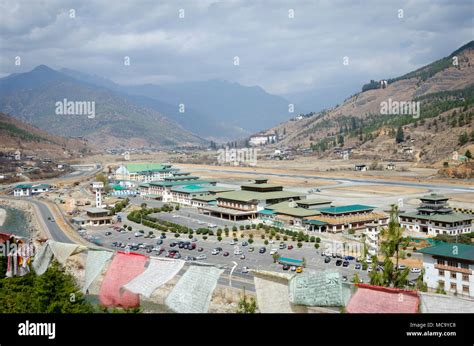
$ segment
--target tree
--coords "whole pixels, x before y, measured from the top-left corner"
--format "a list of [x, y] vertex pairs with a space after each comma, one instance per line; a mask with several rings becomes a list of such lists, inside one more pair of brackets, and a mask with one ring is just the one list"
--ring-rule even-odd
[[275, 263], [279, 260], [280, 256], [280, 254], [276, 253], [275, 252], [272, 256], [274, 263]]
[[464, 155], [465, 157], [466, 155], [466, 158], [470, 159], [468, 160], [472, 159], [472, 155], [470, 151], [468, 150], [467, 149]]
[[94, 312], [94, 308], [90, 303], [85, 300], [84, 296], [77, 285], [73, 276], [65, 272], [64, 268], [55, 261], [53, 261], [48, 269], [43, 275], [39, 276], [32, 272], [22, 277], [17, 277], [0, 279], [0, 313], [89, 313]]
[[459, 134], [458, 140], [458, 144], [461, 146], [465, 145], [468, 141], [469, 139], [467, 133], [468, 132], [463, 132], [460, 136]]
[[399, 126], [397, 130], [396, 137], [396, 142], [397, 144], [403, 142], [404, 140], [404, 134], [403, 130], [401, 126]]
[[245, 288], [243, 294], [239, 301], [237, 311], [237, 313], [255, 313], [257, 307], [255, 298], [251, 297], [247, 301], [247, 297], [245, 293]]

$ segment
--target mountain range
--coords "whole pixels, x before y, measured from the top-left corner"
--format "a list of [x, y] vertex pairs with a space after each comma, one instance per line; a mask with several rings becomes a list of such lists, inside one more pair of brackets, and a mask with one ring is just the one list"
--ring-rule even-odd
[[[54, 70], [45, 65], [41, 65], [26, 73], [16, 73], [0, 79], [0, 111], [11, 115], [51, 133], [76, 137], [85, 137], [93, 144], [103, 147], [153, 147], [200, 146], [207, 145], [209, 140], [224, 141], [243, 137], [290, 118], [288, 111], [288, 101], [280, 97], [269, 94], [259, 87], [246, 87], [236, 83], [216, 80], [159, 85], [150, 84], [129, 86], [121, 85], [104, 78], [69, 69]], [[84, 115], [57, 115], [55, 103], [64, 101], [95, 102], [95, 111], [96, 115], [93, 119]]]
[[[407, 159], [407, 155], [400, 152], [402, 145], [413, 147], [413, 153], [409, 158], [418, 161], [442, 164], [454, 151], [465, 152], [474, 140], [474, 40], [458, 49], [448, 56], [396, 78], [387, 78], [385, 86], [379, 81], [372, 81], [362, 86], [362, 91], [350, 96], [339, 105], [320, 112], [313, 112], [270, 128], [265, 132], [278, 134], [279, 141], [270, 147], [309, 148], [321, 157], [330, 157], [341, 148], [352, 148], [352, 158], [386, 160]], [[413, 114], [383, 114], [381, 106], [393, 101], [400, 102], [419, 102], [419, 118]], [[397, 131], [404, 135], [397, 139]]]

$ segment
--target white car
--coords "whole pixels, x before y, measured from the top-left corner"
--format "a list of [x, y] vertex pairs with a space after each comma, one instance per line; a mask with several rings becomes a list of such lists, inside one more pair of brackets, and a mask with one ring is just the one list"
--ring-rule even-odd
[[366, 263], [371, 264], [372, 263], [372, 259], [368, 258], [367, 260], [366, 258]]
[[213, 249], [211, 254], [213, 255], [217, 255], [221, 252], [219, 250], [215, 249]]
[[238, 249], [234, 250], [234, 255], [242, 255], [242, 251], [243, 250]]
[[276, 254], [277, 253], [277, 249], [273, 249], [270, 251], [270, 255]]
[[144, 244], [140, 244], [139, 247], [141, 249], [143, 249], [147, 246]]
[[244, 274], [249, 272], [247, 267], [243, 266], [245, 267], [242, 267], [241, 273], [245, 273]]
[[216, 228], [217, 226], [217, 225], [210, 223], [208, 225], [209, 228]]
[[203, 254], [200, 255], [195, 258], [198, 260], [203, 260], [207, 258], [207, 256]]
[[177, 218], [180, 216], [175, 214], [174, 214], [173, 213], [172, 218]]
[[269, 243], [272, 244], [274, 243], [274, 240], [270, 240]]
[[144, 235], [142, 233], [138, 232], [137, 232], [133, 235], [136, 237], [141, 237]]
[[421, 273], [421, 269], [419, 268], [414, 267], [412, 268], [411, 269], [411, 273]]
[[399, 270], [403, 270], [406, 269], [406, 265], [402, 264], [399, 264], [398, 267]]
[[235, 245], [238, 243], [236, 241], [232, 240], [230, 243], [230, 245]]
[[291, 271], [296, 271], [296, 266], [291, 266], [290, 270], [291, 268]]
[[152, 251], [160, 252], [159, 251], [161, 250], [161, 246], [155, 246], [157, 247], [153, 247]]

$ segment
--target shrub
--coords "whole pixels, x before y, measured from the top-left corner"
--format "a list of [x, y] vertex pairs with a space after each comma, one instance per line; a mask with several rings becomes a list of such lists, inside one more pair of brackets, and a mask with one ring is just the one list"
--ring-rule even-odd
[[301, 248], [303, 244], [300, 242], [297, 243], [298, 248]]
[[206, 240], [208, 238], [205, 234], [205, 236], [203, 236], [203, 240]]
[[321, 238], [317, 237], [316, 238], [316, 242], [319, 243], [321, 242]]
[[188, 236], [189, 239], [192, 239], [193, 237], [192, 233], [191, 235], [190, 233]]
[[237, 226], [234, 225], [232, 228], [233, 232], [236, 232], [238, 230]]
[[310, 242], [315, 242], [316, 240], [314, 236], [311, 236], [310, 238]]
[[221, 241], [222, 239], [221, 235], [220, 237], [219, 235], [217, 238], [218, 241]]
[[249, 230], [250, 229], [250, 225], [248, 223], [245, 227], [246, 230]]
[[286, 234], [284, 237], [283, 235], [283, 240], [286, 241], [288, 240], [288, 236]]
[[244, 225], [240, 225], [239, 228], [240, 230], [244, 230]]
[[268, 245], [269, 243], [268, 239], [267, 241], [266, 239], [264, 242], [265, 245]]
[[179, 233], [175, 233], [174, 237], [175, 236], [177, 238], [181, 235]]
[[242, 232], [240, 235], [241, 238], [244, 238], [244, 234]]
[[319, 243], [315, 243], [314, 246], [316, 249], [319, 249], [320, 245]]
[[252, 244], [254, 242], [252, 238], [251, 237], [248, 241], [249, 244]]
[[129, 226], [127, 227], [128, 231], [132, 231], [132, 226]]

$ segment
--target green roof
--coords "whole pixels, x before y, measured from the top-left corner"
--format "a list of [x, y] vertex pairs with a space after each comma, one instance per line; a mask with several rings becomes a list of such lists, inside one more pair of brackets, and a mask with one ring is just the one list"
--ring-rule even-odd
[[198, 185], [199, 184], [208, 184], [215, 183], [215, 181], [205, 180], [199, 180], [187, 181], [183, 180], [185, 181], [154, 181], [150, 182], [150, 185], [157, 186], [166, 186], [164, 187], [183, 185], [189, 185], [190, 183]]
[[365, 205], [355, 204], [354, 205], [350, 205], [334, 207], [322, 208], [318, 210], [322, 212], [322, 213], [333, 214], [347, 213], [351, 212], [362, 211], [372, 210], [376, 208], [374, 207]]
[[260, 211], [257, 213], [264, 215], [273, 215], [276, 213], [273, 210], [265, 209]]
[[149, 187], [150, 184], [148, 183], [141, 183], [140, 182], [139, 187]]
[[216, 200], [216, 196], [214, 195], [206, 195], [202, 196], [197, 196], [192, 198], [192, 200], [204, 201], [207, 202], [214, 201]]
[[265, 183], [253, 183], [251, 184], [247, 184], [240, 186], [243, 188], [249, 188], [247, 187], [254, 188], [277, 188], [282, 187], [281, 185]]
[[111, 188], [116, 191], [127, 190], [128, 188], [118, 185], [110, 185]]
[[470, 261], [474, 261], [474, 246], [465, 244], [455, 243], [444, 243], [437, 245], [417, 250], [417, 252], [437, 256], [467, 260]]
[[237, 201], [248, 202], [252, 200], [267, 200], [289, 198], [296, 197], [300, 197], [304, 195], [304, 194], [296, 192], [286, 191], [259, 192], [242, 190], [241, 190], [237, 191], [230, 191], [217, 194], [218, 198], [233, 200]]
[[333, 202], [329, 200], [315, 199], [303, 199], [305, 200], [300, 200], [296, 201], [297, 204], [306, 205], [315, 205], [332, 203]]
[[449, 223], [465, 221], [473, 220], [474, 216], [465, 214], [458, 213], [440, 214], [428, 215], [420, 214], [416, 212], [411, 212], [413, 213], [405, 213], [398, 215], [401, 217], [408, 217], [420, 219], [424, 220], [428, 220], [438, 222], [444, 222]]
[[325, 225], [328, 223], [323, 221], [317, 220], [304, 220], [303, 223], [307, 224], [316, 225], [320, 226]]
[[436, 201], [443, 200], [448, 200], [449, 198], [442, 195], [437, 194], [433, 193], [433, 194], [423, 196], [419, 199], [424, 200]]
[[30, 184], [18, 184], [20, 185], [16, 185], [15, 188], [16, 189], [28, 189], [32, 187], [32, 185]]
[[159, 171], [160, 172], [176, 172], [180, 170], [176, 168], [173, 168], [169, 165], [158, 164], [148, 163], [138, 163], [136, 164], [128, 164], [125, 166], [129, 173], [155, 172]]
[[315, 210], [298, 207], [292, 207], [289, 205], [290, 201], [286, 201], [275, 204], [266, 207], [266, 209], [270, 209], [279, 214], [283, 214], [293, 216], [301, 217], [318, 215], [321, 213], [317, 210]]

